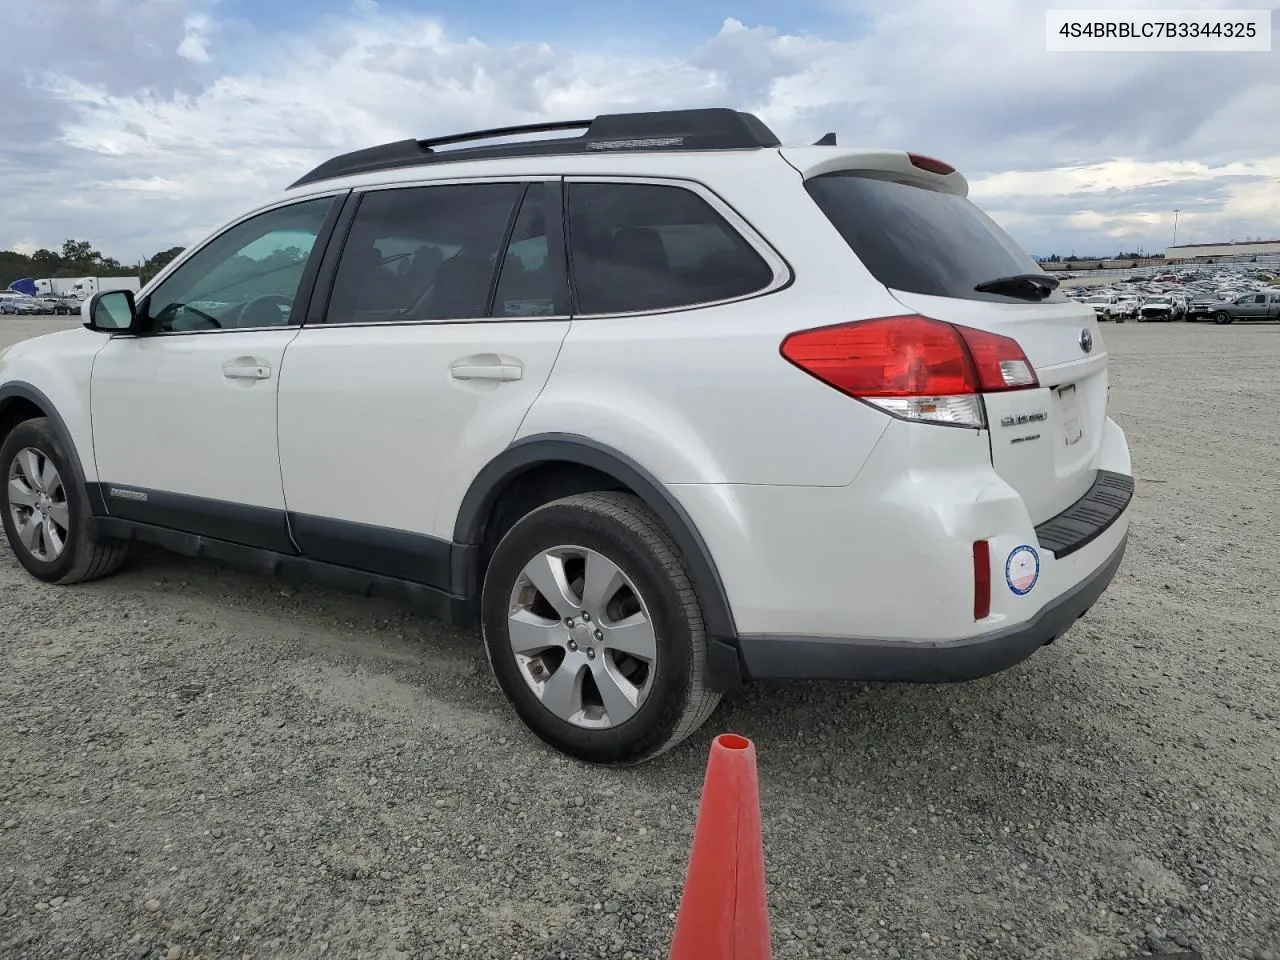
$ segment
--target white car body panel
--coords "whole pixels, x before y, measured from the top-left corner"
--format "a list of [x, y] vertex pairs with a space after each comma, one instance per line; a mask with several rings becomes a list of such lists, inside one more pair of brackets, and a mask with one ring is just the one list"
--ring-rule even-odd
[[[1091, 544], [1061, 561], [1040, 550], [1043, 567], [1038, 583], [1025, 597], [1014, 594], [1005, 583], [1003, 564], [1014, 547], [1037, 543], [1033, 523], [1019, 494], [991, 468], [985, 433], [894, 421], [884, 433], [852, 488], [695, 484], [671, 487], [702, 532], [719, 566], [740, 633], [839, 639], [853, 637], [928, 642], [955, 640], [957, 624], [966, 623], [969, 634], [989, 633], [1029, 618], [1089, 575], [1112, 554], [1127, 532], [1127, 515]], [[991, 538], [992, 615], [973, 623], [972, 543]], [[1130, 454], [1121, 430], [1108, 419], [1099, 467], [1127, 474]]]
[[[279, 329], [110, 338], [97, 356], [93, 372], [93, 447], [99, 475], [106, 483], [125, 488], [132, 486], [263, 508], [284, 509], [276, 431], [276, 404], [281, 364], [286, 346], [297, 334], [296, 327]], [[229, 378], [224, 368], [229, 365], [262, 363], [267, 375], [262, 379]]]
[[97, 474], [93, 453], [93, 439], [90, 406], [90, 382], [94, 359], [107, 341], [103, 336], [81, 328], [73, 328], [19, 342], [0, 353], [0, 385], [11, 383], [29, 385], [47, 397], [66, 427], [74, 450], [66, 451], [78, 459], [87, 482], [96, 482]]
[[[452, 539], [455, 516], [448, 507], [438, 515], [435, 507], [446, 489], [454, 512], [453, 491], [469, 486], [477, 473], [509, 444], [548, 377], [569, 327], [568, 319], [525, 322], [379, 324], [304, 328], [287, 351], [279, 395], [280, 462], [289, 511]], [[522, 379], [508, 382], [454, 379], [450, 366], [470, 358], [475, 364], [506, 363], [522, 366]]]

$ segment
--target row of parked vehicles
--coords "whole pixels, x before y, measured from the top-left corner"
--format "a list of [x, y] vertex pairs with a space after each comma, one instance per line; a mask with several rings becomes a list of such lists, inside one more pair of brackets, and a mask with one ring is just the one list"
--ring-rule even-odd
[[1218, 271], [1212, 274], [1194, 271], [1149, 278], [1135, 276], [1103, 288], [1083, 289], [1069, 293], [1069, 297], [1090, 306], [1099, 320], [1121, 323], [1127, 320], [1160, 322], [1181, 321], [1208, 321], [1223, 325], [1239, 321], [1280, 321], [1280, 281], [1271, 273], [1255, 269], [1239, 271]]
[[1192, 300], [1180, 295], [1150, 297], [1144, 300], [1131, 297], [1118, 297], [1113, 294], [1097, 294], [1084, 298], [1084, 302], [1092, 307], [1099, 321], [1111, 321], [1121, 323], [1131, 319], [1141, 322], [1208, 321], [1223, 325], [1238, 321], [1280, 321], [1280, 287], [1243, 294], [1224, 300], [1203, 297]]
[[81, 311], [81, 300], [69, 297], [33, 297], [15, 293], [0, 294], [0, 314], [15, 315], [75, 315]]

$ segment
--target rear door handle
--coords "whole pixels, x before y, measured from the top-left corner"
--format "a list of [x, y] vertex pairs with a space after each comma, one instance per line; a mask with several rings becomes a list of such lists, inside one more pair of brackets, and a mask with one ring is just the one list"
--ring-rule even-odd
[[226, 362], [222, 367], [224, 378], [233, 379], [264, 380], [271, 377], [271, 365], [264, 360], [252, 357], [240, 357]]
[[517, 363], [479, 363], [462, 361], [451, 365], [451, 375], [454, 379], [467, 380], [518, 381], [522, 379], [522, 367]]

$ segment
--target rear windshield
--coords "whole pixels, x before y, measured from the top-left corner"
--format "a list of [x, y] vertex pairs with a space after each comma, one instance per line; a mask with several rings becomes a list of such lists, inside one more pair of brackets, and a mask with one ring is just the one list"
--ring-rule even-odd
[[[975, 291], [974, 286], [1003, 277], [1044, 271], [1005, 231], [968, 199], [862, 172], [841, 172], [814, 177], [805, 183], [810, 195], [876, 279], [890, 289], [916, 294], [1001, 302], [1027, 302], [1010, 296]], [[1061, 292], [1054, 293], [1053, 302], [1066, 299]]]

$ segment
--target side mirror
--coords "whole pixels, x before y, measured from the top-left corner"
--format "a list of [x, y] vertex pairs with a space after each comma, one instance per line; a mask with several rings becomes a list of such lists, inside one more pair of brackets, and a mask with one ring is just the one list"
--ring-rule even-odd
[[136, 309], [133, 292], [126, 290], [112, 290], [94, 294], [83, 303], [81, 310], [83, 323], [88, 329], [105, 333], [128, 332], [134, 328], [136, 321]]

